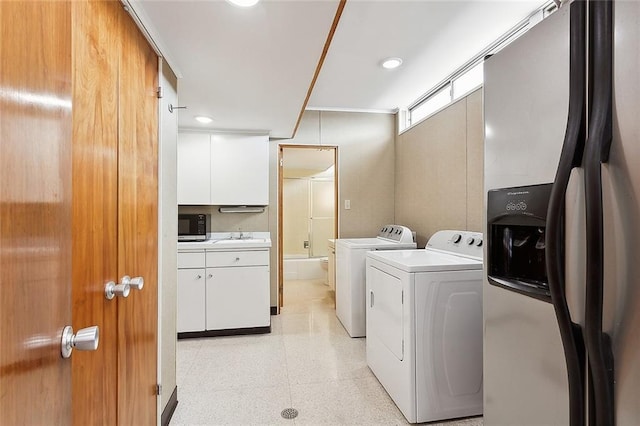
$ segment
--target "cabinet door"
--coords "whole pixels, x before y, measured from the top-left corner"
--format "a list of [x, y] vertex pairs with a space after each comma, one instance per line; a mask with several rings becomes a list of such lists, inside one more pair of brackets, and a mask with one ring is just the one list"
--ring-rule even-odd
[[205, 269], [178, 269], [177, 284], [177, 332], [205, 331]]
[[268, 136], [264, 135], [253, 136], [235, 135], [211, 135], [211, 205], [268, 205], [269, 199], [269, 175]]
[[332, 291], [335, 291], [335, 248], [329, 248], [328, 261], [328, 282], [329, 286]]
[[210, 161], [210, 135], [205, 133], [180, 133], [178, 136], [177, 155], [177, 198], [178, 204], [189, 205], [204, 205], [211, 204], [210, 199], [211, 168]]
[[269, 326], [270, 320], [269, 268], [265, 266], [255, 266], [253, 267], [219, 268], [207, 268], [206, 297], [206, 323], [208, 330], [213, 330]]

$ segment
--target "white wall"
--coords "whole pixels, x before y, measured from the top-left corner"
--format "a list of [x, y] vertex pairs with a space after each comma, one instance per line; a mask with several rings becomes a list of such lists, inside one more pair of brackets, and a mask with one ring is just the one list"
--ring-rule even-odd
[[178, 105], [177, 98], [177, 80], [171, 69], [163, 62], [160, 82], [163, 92], [163, 96], [159, 103], [160, 112], [159, 157], [159, 231], [159, 266], [158, 270], [159, 276], [159, 322], [159, 382], [163, 388], [160, 400], [158, 419], [165, 408], [170, 397], [176, 386], [176, 305], [177, 283], [177, 194], [176, 180], [177, 126], [177, 114], [168, 112], [168, 104]]

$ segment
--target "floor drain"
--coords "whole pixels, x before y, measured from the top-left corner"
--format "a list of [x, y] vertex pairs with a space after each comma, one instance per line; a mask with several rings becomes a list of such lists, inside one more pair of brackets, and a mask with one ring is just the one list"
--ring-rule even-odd
[[281, 416], [286, 419], [293, 419], [297, 417], [298, 415], [298, 410], [297, 410], [293, 408], [286, 408], [281, 412]]

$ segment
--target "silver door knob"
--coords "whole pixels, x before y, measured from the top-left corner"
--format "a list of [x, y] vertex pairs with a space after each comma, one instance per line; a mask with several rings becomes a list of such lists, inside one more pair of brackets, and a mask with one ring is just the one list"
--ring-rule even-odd
[[144, 281], [143, 277], [136, 277], [132, 278], [126, 275], [122, 278], [121, 283], [123, 284], [127, 284], [133, 289], [138, 290], [142, 290], [142, 289], [144, 285]]
[[61, 341], [61, 354], [63, 358], [69, 358], [74, 348], [81, 351], [93, 351], [97, 350], [99, 342], [99, 326], [93, 326], [81, 329], [74, 335], [73, 330], [72, 326], [67, 326], [63, 329]]
[[105, 295], [108, 300], [110, 300], [117, 296], [126, 298], [130, 292], [130, 284], [115, 284], [112, 280], [105, 285]]

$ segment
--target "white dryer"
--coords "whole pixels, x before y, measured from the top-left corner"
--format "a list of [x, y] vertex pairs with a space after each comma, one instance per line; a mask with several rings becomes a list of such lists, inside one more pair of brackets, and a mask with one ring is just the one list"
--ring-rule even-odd
[[462, 231], [439, 231], [431, 237], [424, 250], [407, 250], [384, 252], [371, 252], [367, 253], [366, 292], [366, 352], [368, 365], [409, 422], [420, 423], [482, 414], [483, 400], [482, 351], [483, 347], [482, 310], [482, 234]]
[[346, 330], [351, 337], [365, 337], [366, 326], [365, 295], [366, 255], [367, 251], [408, 249], [417, 248], [410, 228], [398, 225], [387, 225], [382, 227], [376, 238], [369, 238], [339, 239], [335, 240], [336, 261], [336, 287], [335, 292], [336, 314]]

